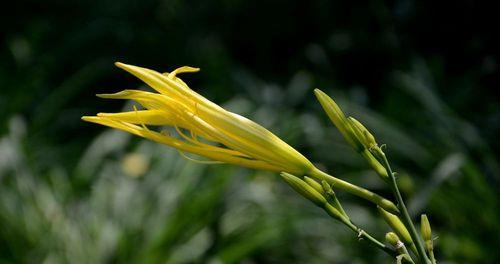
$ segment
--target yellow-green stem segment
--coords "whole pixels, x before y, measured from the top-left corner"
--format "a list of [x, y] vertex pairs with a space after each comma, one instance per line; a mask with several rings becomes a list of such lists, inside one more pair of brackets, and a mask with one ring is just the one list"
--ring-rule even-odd
[[432, 264], [427, 255], [424, 248], [422, 241], [415, 228], [412, 221], [407, 209], [405, 205], [401, 194], [397, 185], [396, 179], [385, 154], [381, 151], [381, 157], [383, 160], [384, 165], [389, 175], [391, 188], [396, 198], [403, 222], [409, 230], [410, 234], [415, 245], [416, 246], [419, 259], [419, 262], [423, 264]]
[[365, 199], [370, 201], [378, 205], [388, 211], [399, 215], [399, 210], [395, 204], [389, 200], [382, 197], [381, 196], [361, 187], [350, 183], [332, 176], [314, 167], [307, 175], [316, 179], [320, 181], [324, 180], [330, 184], [334, 187]]

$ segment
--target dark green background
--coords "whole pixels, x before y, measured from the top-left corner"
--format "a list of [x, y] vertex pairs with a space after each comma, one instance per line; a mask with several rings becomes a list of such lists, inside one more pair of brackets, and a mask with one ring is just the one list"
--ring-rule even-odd
[[[414, 214], [427, 213], [436, 232], [436, 253], [442, 263], [494, 263], [499, 260], [499, 168], [497, 157], [499, 152], [500, 108], [497, 94], [499, 73], [496, 11], [492, 6], [474, 1], [437, 2], [404, 0], [396, 1], [128, 1], [18, 1], [7, 7], [4, 3], [0, 15], [0, 263], [93, 263], [97, 262], [244, 263], [385, 263], [391, 260], [356, 240], [354, 235], [295, 194], [273, 174], [241, 169], [226, 165], [206, 166], [184, 161], [175, 151], [95, 125], [82, 122], [79, 117], [103, 111], [120, 111], [124, 104], [119, 101], [106, 101], [93, 97], [97, 93], [107, 93], [140, 86], [140, 82], [114, 66], [115, 60], [166, 72], [183, 65], [201, 67], [201, 72], [183, 77], [192, 88], [214, 101], [263, 124], [314, 161], [336, 175], [389, 196], [389, 191], [345, 143], [329, 122], [313, 95], [313, 88], [318, 87], [334, 97], [347, 112], [365, 123], [381, 143], [387, 143], [389, 156], [400, 175], [400, 182]], [[388, 229], [370, 205], [344, 194], [340, 194], [353, 219], [381, 238]], [[151, 170], [140, 179], [124, 176], [120, 166], [127, 153], [140, 153], [149, 161]]]

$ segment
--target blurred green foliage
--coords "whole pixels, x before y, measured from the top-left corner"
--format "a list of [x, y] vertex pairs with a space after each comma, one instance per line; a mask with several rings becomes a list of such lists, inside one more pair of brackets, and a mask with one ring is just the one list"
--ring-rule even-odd
[[[191, 87], [231, 110], [251, 118], [268, 128], [335, 175], [389, 196], [389, 191], [348, 146], [328, 121], [311, 91], [318, 86], [334, 97], [347, 112], [366, 124], [380, 143], [385, 143], [414, 217], [427, 212], [436, 235], [436, 254], [441, 263], [495, 263], [500, 260], [499, 169], [497, 158], [499, 153], [500, 105], [496, 96], [499, 76], [494, 7], [470, 1], [459, 1], [452, 4], [405, 0], [386, 2], [376, 0], [359, 2], [339, 1], [166, 1], [150, 0], [94, 1], [19, 1], [0, 11], [0, 262], [5, 263], [315, 263], [385, 263], [388, 258], [359, 241], [350, 232], [294, 193], [276, 175], [223, 165], [206, 166], [185, 161], [175, 150], [81, 121], [79, 117], [101, 111], [120, 111], [122, 102], [97, 100], [93, 95], [138, 87], [140, 83], [111, 64], [120, 61], [165, 71], [184, 65], [199, 66], [203, 72], [185, 77]], [[375, 207], [340, 192], [341, 199], [357, 224], [381, 237], [389, 230], [377, 216]], [[145, 167], [146, 171], [130, 170]]]

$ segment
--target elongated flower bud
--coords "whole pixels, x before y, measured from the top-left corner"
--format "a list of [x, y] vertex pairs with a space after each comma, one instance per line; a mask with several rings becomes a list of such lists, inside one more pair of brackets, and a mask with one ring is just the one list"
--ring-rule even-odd
[[348, 121], [345, 115], [340, 108], [335, 102], [335, 101], [319, 89], [315, 89], [314, 92], [318, 100], [322, 106], [324, 110], [332, 122], [337, 128], [343, 136], [346, 141], [358, 152], [363, 149], [363, 145], [355, 136], [352, 132], [348, 123]]
[[315, 180], [309, 177], [305, 176], [303, 178], [306, 183], [315, 189], [318, 193], [323, 194], [323, 190], [321, 184], [319, 183]]
[[293, 189], [306, 198], [318, 206], [323, 207], [327, 202], [326, 198], [322, 195], [306, 182], [298, 177], [295, 176], [288, 173], [282, 172], [281, 176]]
[[381, 215], [386, 222], [403, 241], [405, 244], [409, 245], [413, 244], [413, 241], [407, 229], [399, 218], [399, 217], [395, 215], [388, 212], [379, 206], [378, 209]]
[[370, 165], [383, 179], [387, 179], [388, 175], [386, 169], [381, 165], [379, 160], [373, 156], [370, 150], [373, 147], [377, 147], [377, 144], [373, 135], [357, 120], [351, 117], [347, 118], [335, 101], [319, 89], [315, 89], [315, 94], [320, 103], [330, 119], [340, 132], [344, 138], [357, 152], [361, 154]]
[[348, 121], [351, 126], [353, 132], [360, 142], [368, 149], [373, 146], [376, 146], [377, 144], [373, 135], [368, 131], [364, 125], [354, 118], [352, 117], [347, 117]]
[[421, 231], [422, 237], [426, 246], [426, 248], [428, 252], [432, 252], [433, 250], [433, 244], [431, 227], [428, 219], [426, 215], [427, 214], [422, 214], [421, 217]]
[[319, 192], [305, 181], [293, 175], [282, 172], [281, 176], [293, 189], [304, 197], [323, 209], [331, 216], [337, 219], [342, 221], [346, 221], [346, 216], [339, 211], [336, 207], [328, 203], [327, 199], [322, 195], [321, 191]]
[[424, 241], [427, 241], [432, 240], [432, 234], [430, 224], [426, 215], [422, 213], [421, 218], [421, 233]]

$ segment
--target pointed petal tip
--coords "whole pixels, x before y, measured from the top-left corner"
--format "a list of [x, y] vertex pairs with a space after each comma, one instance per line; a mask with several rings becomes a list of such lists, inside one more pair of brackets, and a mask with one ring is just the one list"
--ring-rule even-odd
[[88, 122], [93, 122], [97, 120], [99, 118], [96, 116], [83, 116], [82, 115], [81, 120]]
[[101, 98], [109, 98], [111, 94], [96, 94], [96, 97]]
[[124, 68], [124, 67], [128, 66], [128, 65], [121, 62], [118, 62], [118, 61], [114, 63], [115, 66], [120, 68]]
[[295, 177], [295, 176], [286, 172], [281, 172], [280, 175], [281, 177], [286, 179]]
[[315, 87], [314, 92], [317, 97], [326, 95], [323, 91], [318, 88], [316, 88]]
[[114, 62], [115, 66], [129, 72], [134, 70], [135, 69], [140, 68], [140, 67], [128, 64], [127, 64], [120, 62]]
[[122, 90], [122, 91], [114, 93], [110, 93], [96, 94], [97, 97], [107, 99], [123, 99], [119, 97], [122, 96], [124, 96], [130, 94], [130, 90]]

